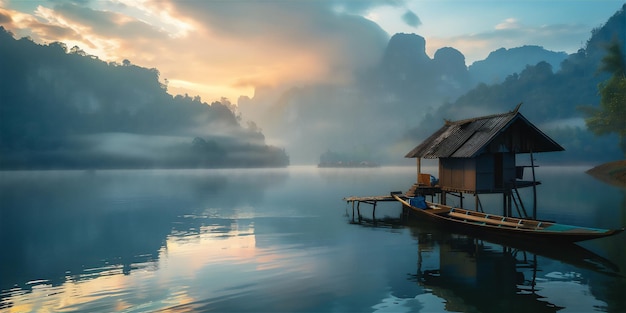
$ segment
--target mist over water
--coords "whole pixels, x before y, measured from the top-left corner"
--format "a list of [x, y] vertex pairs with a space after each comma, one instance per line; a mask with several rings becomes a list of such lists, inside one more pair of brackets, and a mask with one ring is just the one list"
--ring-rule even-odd
[[[586, 127], [580, 105], [595, 106], [600, 102], [597, 86], [611, 76], [607, 73], [596, 74], [612, 38], [624, 38], [624, 7], [607, 18], [606, 23], [592, 31], [586, 44], [573, 54], [549, 50], [530, 41], [521, 46], [494, 50], [485, 59], [468, 64], [461, 47], [447, 46], [427, 53], [427, 45], [442, 45], [436, 37], [415, 33], [386, 34], [369, 10], [387, 6], [402, 8], [403, 2], [358, 1], [302, 2], [293, 3], [219, 2], [175, 2], [167, 6], [170, 13], [186, 17], [177, 24], [182, 29], [168, 36], [166, 30], [126, 12], [113, 13], [88, 3], [70, 3], [46, 8], [66, 18], [22, 24], [10, 17], [18, 11], [1, 11], [0, 47], [3, 63], [0, 110], [0, 169], [87, 169], [271, 167], [319, 163], [323, 153], [330, 152], [345, 156], [344, 162], [364, 162], [391, 165], [403, 165], [401, 156], [449, 121], [510, 111], [522, 102], [521, 112], [567, 150], [554, 163], [606, 162], [622, 157], [616, 135], [596, 138]], [[119, 30], [127, 47], [160, 46], [149, 54], [150, 63], [174, 70], [178, 77], [165, 77], [160, 68], [146, 68], [126, 58], [111, 61], [60, 41], [44, 38], [45, 29], [65, 29], [69, 34], [77, 31], [64, 23], [51, 28], [50, 23], [72, 20], [110, 40], [109, 28]], [[406, 6], [400, 20], [414, 28], [421, 25], [422, 18]], [[255, 93], [228, 98], [215, 93], [246, 89]], [[156, 42], [167, 37], [167, 44], [147, 44], [146, 35]], [[182, 92], [180, 82], [200, 90]], [[203, 99], [196, 94], [202, 89], [214, 99]], [[285, 16], [280, 24], [264, 16]], [[175, 56], [161, 59], [174, 46]], [[35, 37], [18, 38], [25, 32]], [[86, 14], [94, 19], [78, 18]]]
[[[621, 296], [626, 289], [623, 273], [626, 260], [621, 244], [625, 235], [580, 243], [587, 253], [572, 248], [554, 247], [555, 255], [540, 251], [535, 254], [460, 235], [455, 235], [418, 222], [383, 222], [387, 218], [398, 218], [402, 212], [398, 203], [379, 204], [376, 210], [377, 223], [351, 224], [351, 208], [341, 200], [347, 196], [383, 195], [396, 190], [407, 190], [415, 179], [415, 167], [387, 167], [360, 169], [320, 169], [313, 167], [292, 167], [284, 169], [230, 170], [40, 171], [0, 172], [0, 249], [7, 252], [0, 255], [0, 311], [35, 312], [39, 311], [144, 312], [161, 310], [239, 312], [278, 311], [323, 312], [516, 311], [554, 312], [558, 306], [567, 310], [602, 311], [622, 311], [626, 306]], [[540, 167], [538, 172], [540, 217], [583, 226], [611, 228], [625, 227], [624, 190], [600, 183], [584, 173], [585, 167]], [[498, 292], [498, 303], [484, 293], [485, 288]], [[362, 215], [369, 219], [372, 210], [363, 205]], [[423, 172], [435, 172], [436, 168], [425, 167]], [[531, 267], [516, 266], [521, 262]]]

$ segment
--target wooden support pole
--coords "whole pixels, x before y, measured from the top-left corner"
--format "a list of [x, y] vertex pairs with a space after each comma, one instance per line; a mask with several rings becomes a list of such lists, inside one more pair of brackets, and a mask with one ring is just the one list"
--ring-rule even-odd
[[417, 159], [416, 157], [417, 163], [417, 178], [416, 182], [419, 186], [419, 180], [421, 173], [421, 159], [419, 156]]
[[374, 222], [376, 220], [375, 217], [376, 203], [377, 203], [376, 200], [373, 204], [372, 218]]
[[533, 219], [537, 219], [537, 211], [536, 213], [537, 207], [536, 185], [536, 182], [534, 164], [534, 160], [532, 151], [531, 149], [530, 154], [531, 165], [533, 184], [533, 216], [532, 214]]
[[503, 216], [508, 216], [506, 215], [507, 213], [507, 197], [506, 193], [503, 193]]
[[512, 201], [513, 195], [510, 190], [509, 190], [507, 202], [507, 206], [508, 208], [507, 212], [507, 216], [513, 216], [513, 204], [511, 203]]
[[475, 199], [475, 211], [478, 212], [479, 204], [478, 194], [476, 194], [474, 195]]
[[353, 199], [352, 204], [352, 220], [354, 223], [355, 215], [355, 202]]

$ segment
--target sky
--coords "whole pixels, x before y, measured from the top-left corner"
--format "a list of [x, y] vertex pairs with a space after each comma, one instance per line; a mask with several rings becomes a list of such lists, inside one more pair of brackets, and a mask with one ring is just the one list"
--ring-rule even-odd
[[62, 1], [0, 0], [0, 24], [19, 38], [28, 36], [37, 43], [65, 42], [69, 48], [77, 46], [87, 53], [108, 62], [121, 62], [126, 59], [139, 66], [158, 69], [171, 94], [198, 95], [207, 103], [225, 97], [236, 103], [240, 96], [252, 97], [257, 87], [292, 86], [311, 84], [348, 84], [354, 73], [375, 64], [381, 56], [390, 37], [396, 33], [415, 33], [426, 38], [426, 53], [432, 58], [437, 48], [454, 47], [465, 55], [467, 65], [487, 57], [490, 52], [499, 48], [510, 48], [526, 45], [539, 45], [549, 50], [572, 53], [583, 47], [593, 28], [601, 26], [623, 5], [625, 1], [603, 0], [478, 0], [205, 0], [84, 0]]

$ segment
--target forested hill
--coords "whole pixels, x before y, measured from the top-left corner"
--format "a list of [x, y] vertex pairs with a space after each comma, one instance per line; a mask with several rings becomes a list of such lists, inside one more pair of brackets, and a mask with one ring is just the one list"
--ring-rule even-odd
[[63, 43], [39, 45], [25, 38], [16, 40], [11, 33], [0, 27], [0, 135], [0, 169], [99, 168], [154, 168], [245, 167], [286, 166], [290, 162], [283, 149], [266, 145], [264, 136], [252, 122], [245, 128], [226, 99], [209, 104], [202, 102], [199, 97], [173, 96], [167, 93], [167, 86], [160, 83], [158, 70], [138, 67], [126, 60], [121, 64], [103, 62], [96, 57], [87, 55], [77, 47], [68, 50]]
[[453, 120], [508, 111], [513, 109], [518, 103], [522, 102], [521, 112], [531, 121], [562, 145], [567, 151], [546, 155], [547, 159], [574, 162], [592, 162], [599, 163], [619, 159], [623, 156], [618, 144], [617, 136], [596, 137], [586, 129], [583, 113], [577, 108], [582, 105], [598, 106], [600, 99], [597, 88], [599, 83], [607, 79], [610, 74], [597, 72], [602, 59], [607, 53], [606, 49], [610, 43], [617, 40], [624, 47], [621, 51], [626, 51], [626, 4], [602, 26], [593, 30], [585, 46], [576, 53], [570, 55], [560, 64], [560, 69], [556, 70], [547, 62], [540, 62], [532, 66], [528, 66], [522, 71], [508, 76], [502, 83], [491, 85], [481, 84], [460, 97], [456, 101], [447, 103], [440, 107], [437, 112], [424, 118], [418, 127], [407, 132], [407, 138], [418, 143], [443, 124], [444, 119]]

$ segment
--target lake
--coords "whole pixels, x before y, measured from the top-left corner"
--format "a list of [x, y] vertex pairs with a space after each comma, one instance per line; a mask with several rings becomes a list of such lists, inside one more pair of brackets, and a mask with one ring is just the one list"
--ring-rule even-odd
[[[414, 219], [402, 221], [400, 204], [394, 203], [379, 204], [376, 209], [377, 221], [352, 222], [352, 209], [341, 198], [349, 196], [385, 195], [397, 190], [406, 191], [415, 182], [415, 167], [328, 169], [295, 166], [283, 169], [49, 171], [0, 172], [0, 312], [451, 312], [626, 312], [626, 263], [625, 234], [566, 246], [538, 247], [537, 242], [521, 247], [454, 234]], [[543, 184], [538, 187], [538, 217], [576, 225], [616, 229], [626, 225], [626, 190], [604, 184], [583, 173], [586, 167], [539, 167], [536, 174]], [[485, 199], [483, 205], [496, 206], [502, 199]], [[362, 215], [372, 217], [364, 205]]]

